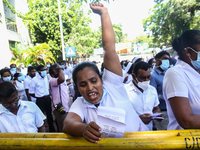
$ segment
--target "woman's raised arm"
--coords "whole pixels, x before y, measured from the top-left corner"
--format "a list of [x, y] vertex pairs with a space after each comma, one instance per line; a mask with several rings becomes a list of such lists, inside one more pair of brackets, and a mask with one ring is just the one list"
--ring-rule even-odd
[[120, 76], [122, 76], [122, 70], [118, 56], [115, 50], [115, 36], [112, 24], [110, 18], [107, 8], [104, 7], [103, 4], [97, 3], [93, 4], [90, 4], [90, 6], [93, 12], [100, 15], [101, 16], [102, 32], [102, 41], [103, 47], [105, 51], [104, 56], [104, 67], [108, 70]]

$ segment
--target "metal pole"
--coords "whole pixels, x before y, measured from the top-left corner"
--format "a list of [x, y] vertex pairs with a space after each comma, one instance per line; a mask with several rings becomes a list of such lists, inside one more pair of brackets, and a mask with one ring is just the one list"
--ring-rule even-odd
[[64, 42], [63, 33], [62, 22], [61, 13], [60, 4], [60, 0], [56, 0], [58, 1], [58, 4], [59, 16], [60, 28], [61, 40], [62, 50], [62, 54], [63, 60], [67, 60], [66, 59], [64, 48]]

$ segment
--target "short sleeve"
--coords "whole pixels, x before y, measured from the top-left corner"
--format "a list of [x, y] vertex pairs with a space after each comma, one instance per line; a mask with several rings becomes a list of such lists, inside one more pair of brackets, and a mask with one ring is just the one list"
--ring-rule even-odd
[[107, 83], [112, 84], [115, 86], [121, 86], [123, 83], [123, 77], [119, 76], [120, 75], [115, 74], [112, 72], [104, 68], [103, 81], [103, 83]]
[[30, 95], [31, 94], [35, 94], [36, 90], [36, 84], [34, 80], [35, 79], [31, 80], [29, 90]]
[[57, 87], [58, 86], [57, 82], [58, 78], [51, 78], [50, 82], [49, 82], [51, 87]]
[[84, 107], [85, 109], [84, 104], [81, 98], [80, 97], [78, 98], [73, 102], [69, 111], [70, 112], [76, 113], [82, 120], [82, 122], [83, 122], [85, 118], [85, 114], [84, 109]]
[[34, 102], [33, 105], [35, 108], [35, 120], [37, 128], [41, 127], [44, 123], [44, 121], [46, 118], [42, 112], [39, 108]]
[[24, 82], [24, 89], [29, 89], [30, 85], [30, 81], [29, 81], [25, 79]]
[[166, 73], [164, 77], [163, 86], [163, 90], [165, 98], [168, 99], [174, 97], [188, 97], [188, 89], [187, 85], [184, 81], [184, 79], [181, 75], [181, 73], [184, 73], [177, 67], [172, 67], [174, 68], [169, 69]]

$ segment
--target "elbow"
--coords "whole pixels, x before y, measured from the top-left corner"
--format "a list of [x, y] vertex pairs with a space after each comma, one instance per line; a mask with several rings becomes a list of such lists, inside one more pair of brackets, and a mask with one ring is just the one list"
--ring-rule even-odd
[[192, 119], [184, 119], [180, 121], [179, 120], [179, 124], [182, 128], [187, 129], [194, 129], [195, 127], [195, 123], [196, 121]]

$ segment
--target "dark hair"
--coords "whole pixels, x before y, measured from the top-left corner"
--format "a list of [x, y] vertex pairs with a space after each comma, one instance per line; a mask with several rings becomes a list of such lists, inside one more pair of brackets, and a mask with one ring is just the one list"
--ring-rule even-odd
[[101, 71], [105, 70], [104, 69], [104, 63], [102, 63], [101, 66]]
[[34, 69], [36, 68], [32, 66], [29, 66], [28, 68], [28, 72], [30, 72]]
[[66, 64], [66, 62], [67, 61], [63, 60], [60, 62]]
[[36, 68], [37, 71], [40, 71], [41, 68], [45, 68], [44, 67], [43, 65], [38, 65]]
[[1, 78], [5, 72], [9, 72], [11, 76], [11, 74], [10, 69], [2, 69], [1, 72]]
[[137, 62], [135, 65], [134, 63], [134, 67], [133, 71], [136, 76], [137, 76], [139, 68], [140, 69], [147, 71], [150, 67], [151, 66], [147, 63], [143, 61], [139, 61], [141, 62]]
[[17, 80], [17, 76], [18, 77], [20, 73], [15, 73], [14, 76], [14, 80]]
[[15, 91], [17, 94], [17, 90], [15, 86], [15, 85], [10, 82], [5, 81], [1, 83], [0, 84], [0, 101], [2, 97], [3, 98], [7, 98], [10, 97]]
[[156, 58], [152, 58], [148, 60], [148, 64], [151, 65], [152, 65], [152, 61]]
[[54, 65], [51, 65], [49, 69], [49, 73], [51, 76], [54, 75], [53, 68], [54, 70], [57, 66], [57, 64], [52, 64]]
[[177, 37], [173, 40], [172, 45], [173, 49], [178, 53], [179, 57], [179, 59], [184, 60], [184, 56], [183, 52], [186, 47], [191, 47], [192, 49], [194, 45], [199, 44], [200, 44], [200, 30], [189, 30], [185, 31], [180, 37]]
[[101, 78], [101, 76], [99, 70], [95, 64], [91, 62], [85, 62], [87, 61], [80, 63], [76, 66], [75, 67], [72, 73], [72, 76], [74, 84], [75, 95], [75, 99], [79, 96], [81, 96], [80, 92], [78, 90], [77, 81], [76, 77], [78, 72], [86, 68], [86, 67], [90, 68], [98, 74], [99, 78]]
[[170, 57], [170, 54], [166, 51], [161, 51], [155, 55], [155, 59], [160, 59], [162, 56], [166, 54], [167, 55]]
[[125, 61], [123, 59], [120, 63], [123, 69], [123, 63], [125, 63]]
[[15, 65], [16, 68], [16, 64], [10, 64], [10, 69], [12, 65]]
[[131, 66], [127, 73], [130, 74], [132, 74], [134, 69], [135, 64], [142, 61], [142, 58], [138, 58]]

